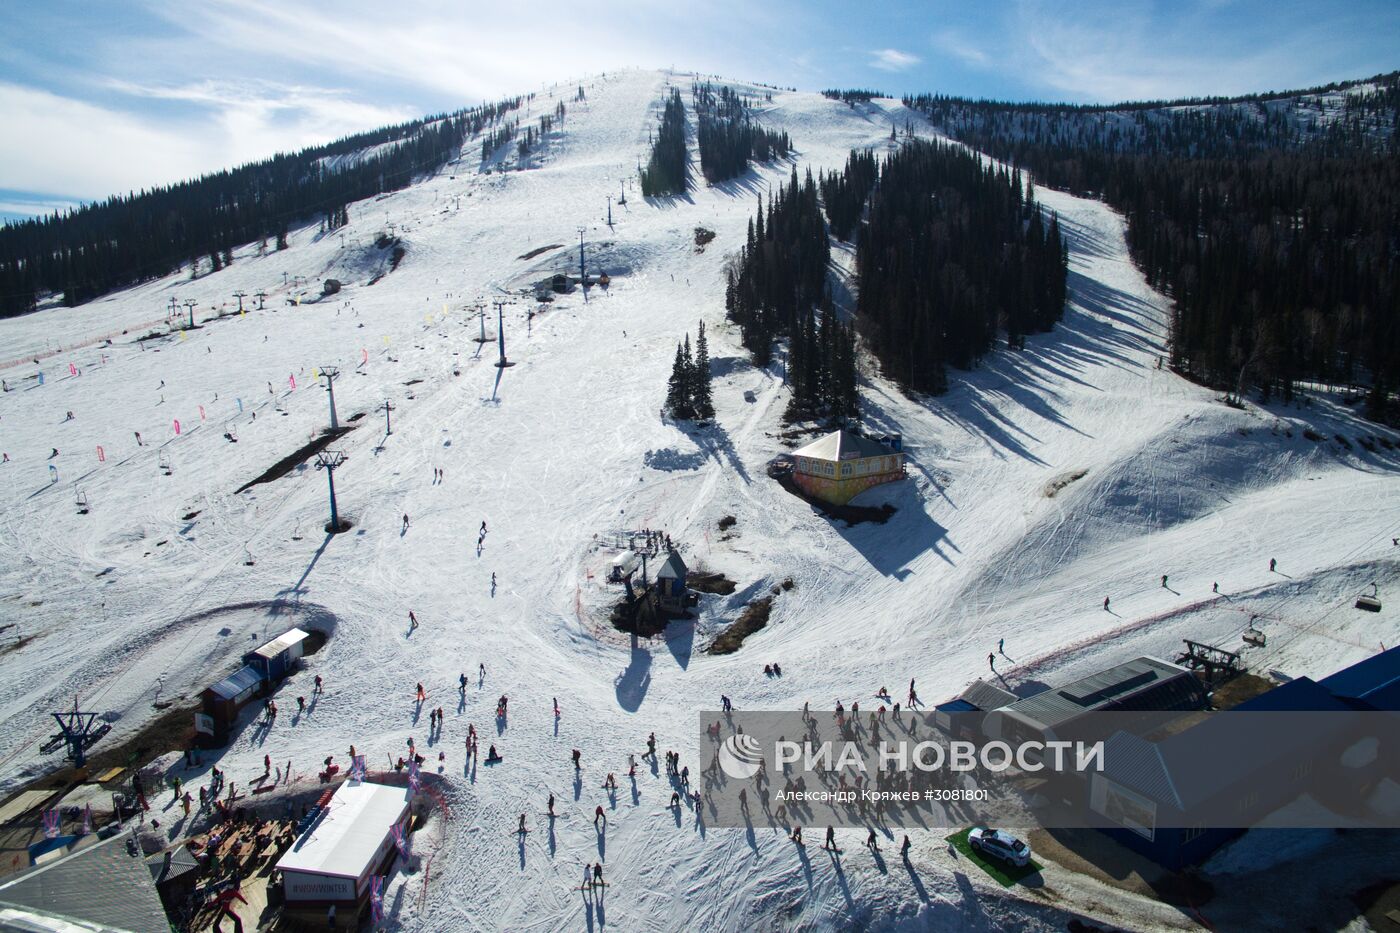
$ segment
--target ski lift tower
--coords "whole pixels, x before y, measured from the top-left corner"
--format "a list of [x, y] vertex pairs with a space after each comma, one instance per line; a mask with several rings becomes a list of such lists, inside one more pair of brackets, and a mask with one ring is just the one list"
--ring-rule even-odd
[[507, 358], [505, 350], [503, 320], [503, 308], [510, 302], [495, 301], [494, 304], [498, 313], [498, 341], [499, 359], [495, 365], [499, 368], [505, 368], [514, 365]]
[[326, 470], [328, 477], [330, 513], [330, 522], [327, 528], [329, 533], [335, 534], [342, 530], [338, 515], [334, 482], [334, 471], [347, 460], [346, 456], [340, 451], [323, 451], [318, 454], [317, 465]]
[[320, 367], [320, 374], [326, 378], [326, 388], [328, 392], [330, 409], [330, 429], [333, 433], [339, 429], [337, 414], [335, 405], [333, 388], [335, 379], [339, 374], [338, 367]]
[[68, 756], [74, 763], [75, 767], [81, 768], [86, 762], [85, 751], [105, 730], [101, 730], [97, 735], [93, 734], [97, 713], [80, 711], [76, 696], [71, 711], [50, 713], [58, 723], [62, 740], [69, 747]]

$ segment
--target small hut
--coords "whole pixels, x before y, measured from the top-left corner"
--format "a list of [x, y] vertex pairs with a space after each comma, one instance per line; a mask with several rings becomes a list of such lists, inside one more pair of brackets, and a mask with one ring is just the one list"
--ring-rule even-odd
[[687, 579], [688, 569], [678, 552], [672, 550], [656, 573], [656, 593], [659, 607], [667, 612], [684, 613], [687, 605]]

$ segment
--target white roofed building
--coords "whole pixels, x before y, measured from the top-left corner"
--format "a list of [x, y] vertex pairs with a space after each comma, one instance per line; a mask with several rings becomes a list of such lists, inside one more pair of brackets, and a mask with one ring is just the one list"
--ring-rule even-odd
[[289, 908], [326, 908], [333, 905], [339, 910], [357, 912], [369, 901], [371, 877], [387, 872], [396, 854], [392, 831], [396, 825], [408, 830], [410, 807], [409, 788], [364, 782], [345, 782], [336, 791], [323, 812], [275, 865], [282, 875], [285, 900]]

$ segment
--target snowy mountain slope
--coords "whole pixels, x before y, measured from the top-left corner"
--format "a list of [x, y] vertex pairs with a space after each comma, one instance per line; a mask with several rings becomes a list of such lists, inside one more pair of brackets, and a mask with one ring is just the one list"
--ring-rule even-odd
[[[909, 400], [870, 371], [862, 394], [869, 426], [904, 433], [912, 481], [866, 494], [900, 508], [887, 526], [834, 526], [766, 479], [763, 464], [781, 450], [782, 369], [754, 370], [723, 320], [723, 262], [740, 245], [757, 196], [787, 179], [790, 165], [766, 166], [732, 183], [646, 204], [631, 182], [669, 76], [626, 71], [586, 83], [587, 103], [572, 103], [573, 86], [543, 90], [530, 105], [543, 113], [565, 94], [570, 115], [533, 170], [475, 173], [472, 140], [462, 163], [401, 192], [350, 207], [350, 226], [330, 237], [297, 230], [283, 254], [240, 250], [232, 267], [196, 280], [159, 280], [83, 307], [0, 322], [5, 358], [158, 317], [171, 296], [197, 300], [201, 320], [238, 290], [270, 292], [266, 307], [139, 347], [126, 338], [65, 356], [4, 373], [15, 390], [0, 397], [0, 445], [11, 457], [0, 496], [0, 613], [31, 641], [0, 656], [0, 774], [9, 784], [54, 764], [34, 747], [47, 710], [72, 698], [117, 717], [118, 736], [151, 716], [153, 701], [196, 690], [227, 671], [242, 651], [298, 622], [334, 628], [334, 638], [282, 692], [284, 711], [318, 672], [329, 689], [306, 716], [283, 715], [264, 739], [245, 729], [223, 757], [230, 774], [258, 772], [265, 752], [313, 778], [320, 759], [356, 743], [376, 762], [426, 738], [411, 697], [420, 680], [450, 722], [440, 743], [452, 820], [419, 840], [432, 867], [393, 879], [396, 924], [431, 929], [639, 929], [941, 925], [956, 929], [1059, 928], [1060, 909], [963, 871], [932, 833], [915, 838], [916, 879], [849, 853], [839, 874], [822, 852], [798, 853], [775, 828], [707, 829], [666, 809], [671, 787], [645, 769], [612, 800], [599, 787], [653, 731], [693, 769], [701, 764], [693, 722], [725, 692], [741, 707], [822, 707], [916, 678], [925, 701], [939, 701], [986, 671], [986, 653], [1005, 637], [1012, 686], [1171, 647], [1192, 632], [1235, 638], [1246, 618], [1211, 592], [1211, 582], [1308, 630], [1271, 641], [1266, 666], [1289, 676], [1323, 674], [1398, 633], [1393, 611], [1358, 622], [1334, 607], [1371, 579], [1392, 582], [1396, 455], [1303, 438], [1384, 434], [1323, 399], [1312, 410], [1234, 410], [1154, 364], [1163, 349], [1164, 305], [1127, 260], [1121, 220], [1101, 204], [1039, 190], [1071, 236], [1071, 306], [1061, 327], [960, 377], [946, 397]], [[698, 620], [633, 647], [604, 621], [617, 591], [602, 584], [609, 531], [664, 528], [687, 556], [738, 581], [734, 597], [706, 597]], [[855, 108], [814, 95], [778, 92], [760, 120], [793, 136], [799, 170], [839, 167], [852, 146], [885, 147], [891, 123], [927, 126], [893, 100]], [[530, 320], [531, 299], [504, 308], [509, 369], [499, 370], [468, 309], [552, 272], [576, 269], [578, 229], [616, 263], [611, 287], [562, 296]], [[312, 370], [337, 364], [340, 419], [357, 415], [335, 483], [352, 531], [326, 539], [325, 475], [307, 468], [237, 495], [234, 491], [325, 427], [326, 401]], [[658, 418], [675, 342], [704, 319], [712, 342], [718, 426], [687, 430]], [[1072, 911], [1091, 901], [1133, 929], [1185, 927], [1182, 915], [1051, 869], [1046, 889]], [[776, 599], [772, 623], [732, 656], [706, 656], [703, 644], [754, 595], [791, 576], [797, 586]], [[407, 254], [376, 285], [357, 273], [339, 295], [312, 302], [322, 277], [364, 262], [391, 223]], [[611, 887], [601, 908], [579, 899], [579, 864], [605, 858]], [[499, 768], [463, 768], [468, 721], [506, 757]], [[497, 735], [491, 715], [500, 694], [512, 698], [509, 724]], [[551, 791], [564, 814], [551, 837], [542, 813]], [[1082, 469], [1086, 473], [1048, 499], [1046, 484]], [[534, 830], [520, 848], [512, 834], [521, 811]], [[693, 245], [699, 224], [718, 234], [702, 254]], [[589, 824], [596, 804], [610, 815], [603, 838]], [[721, 540], [715, 522], [734, 514], [736, 538]], [[487, 668], [459, 700], [457, 678]], [[585, 766], [576, 786], [568, 752], [577, 747]], [[761, 675], [770, 660], [784, 664], [781, 680]]]

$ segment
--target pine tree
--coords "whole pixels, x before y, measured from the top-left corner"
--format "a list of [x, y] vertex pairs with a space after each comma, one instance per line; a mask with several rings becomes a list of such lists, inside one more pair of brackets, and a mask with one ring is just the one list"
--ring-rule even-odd
[[701, 320], [699, 327], [693, 373], [693, 405], [697, 419], [704, 421], [712, 420], [715, 415], [712, 399], [710, 362], [704, 324]]
[[668, 384], [668, 391], [666, 401], [666, 409], [673, 418], [683, 418], [688, 417], [689, 404], [687, 386], [689, 379], [689, 370], [683, 353], [682, 346], [678, 343], [676, 349], [676, 354], [671, 375]]

